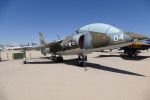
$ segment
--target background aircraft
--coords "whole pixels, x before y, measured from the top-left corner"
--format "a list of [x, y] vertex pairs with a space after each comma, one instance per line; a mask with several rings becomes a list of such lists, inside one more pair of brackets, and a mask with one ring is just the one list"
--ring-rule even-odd
[[13, 42], [10, 43], [5, 46], [4, 45], [4, 49], [9, 50], [23, 50], [25, 48], [32, 48], [37, 44], [35, 43], [30, 43], [32, 44], [29, 43], [25, 45], [18, 45], [17, 43]]
[[0, 44], [0, 50], [3, 50], [4, 48], [4, 46]]
[[17, 45], [18, 44], [14, 42], [10, 42], [12, 43], [9, 43], [5, 46], [3, 47], [7, 50], [14, 50], [21, 49], [21, 46]]
[[148, 37], [139, 34], [131, 33], [124, 32], [124, 31], [111, 25], [106, 24], [102, 23], [94, 23], [96, 24], [91, 24], [84, 26], [79, 29], [73, 34], [64, 38], [65, 39], [57, 41], [50, 43], [46, 43], [41, 33], [39, 33], [40, 37], [41, 50], [42, 54], [47, 55], [45, 54], [51, 53], [52, 55], [52, 60], [56, 62], [63, 61], [63, 59], [62, 55], [78, 55], [78, 64], [83, 65], [84, 67], [85, 63], [84, 63], [87, 59], [87, 54], [97, 51], [114, 49], [128, 46], [134, 44], [132, 43], [140, 42], [144, 40], [148, 39]]
[[126, 46], [121, 48], [122, 51], [123, 49], [125, 54], [128, 54], [129, 57], [136, 57], [140, 52], [140, 50], [148, 50], [150, 47], [150, 39], [146, 40], [142, 42], [138, 42], [131, 44], [133, 45]]

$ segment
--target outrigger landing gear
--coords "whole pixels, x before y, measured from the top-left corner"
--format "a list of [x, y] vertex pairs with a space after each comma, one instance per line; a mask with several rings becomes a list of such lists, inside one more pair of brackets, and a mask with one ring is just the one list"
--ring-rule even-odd
[[63, 57], [60, 55], [56, 56], [58, 55], [52, 55], [51, 59], [55, 62], [58, 63], [59, 62], [63, 62]]
[[23, 64], [27, 64], [26, 52], [26, 50], [23, 51], [24, 55]]
[[85, 69], [86, 72], [86, 62], [84, 61], [87, 61], [87, 55], [81, 54], [79, 54], [78, 57], [78, 65], [84, 67]]

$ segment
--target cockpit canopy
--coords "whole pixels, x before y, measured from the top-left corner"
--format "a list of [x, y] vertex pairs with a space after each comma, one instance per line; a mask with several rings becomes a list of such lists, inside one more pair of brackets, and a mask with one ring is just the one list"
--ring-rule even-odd
[[122, 32], [122, 30], [113, 26], [107, 24], [101, 23], [93, 23], [95, 24], [90, 24], [82, 27], [76, 31], [77, 33], [85, 31], [95, 32], [104, 33], [119, 33], [121, 30]]

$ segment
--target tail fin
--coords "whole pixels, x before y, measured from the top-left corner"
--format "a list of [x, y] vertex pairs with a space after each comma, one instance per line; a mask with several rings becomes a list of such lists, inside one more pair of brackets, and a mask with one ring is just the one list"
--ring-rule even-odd
[[40, 44], [43, 45], [47, 43], [45, 41], [43, 35], [40, 31], [39, 33], [40, 39]]
[[146, 44], [150, 44], [150, 39], [149, 39], [145, 41]]
[[60, 38], [58, 34], [57, 33], [57, 37], [60, 41]]

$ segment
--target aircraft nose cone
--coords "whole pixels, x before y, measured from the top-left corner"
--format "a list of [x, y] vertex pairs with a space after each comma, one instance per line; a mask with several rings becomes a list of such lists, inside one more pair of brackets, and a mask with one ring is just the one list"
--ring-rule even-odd
[[141, 34], [132, 33], [128, 33], [128, 34], [131, 38], [141, 40], [148, 39], [150, 38], [146, 36]]
[[141, 40], [144, 39], [149, 39], [149, 37], [146, 37], [148, 36], [138, 34], [137, 37], [137, 39]]

